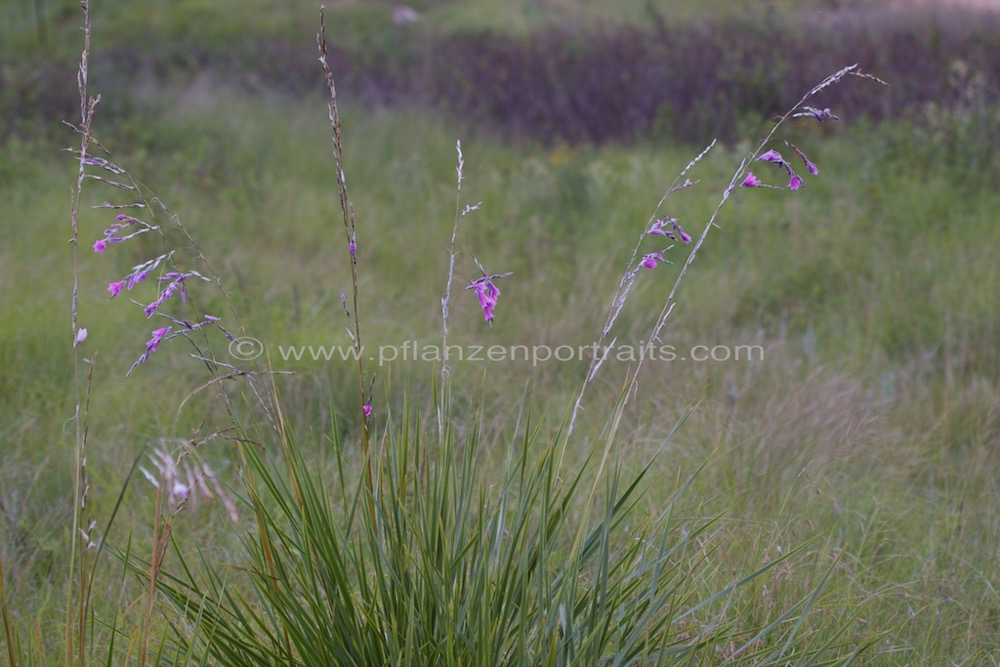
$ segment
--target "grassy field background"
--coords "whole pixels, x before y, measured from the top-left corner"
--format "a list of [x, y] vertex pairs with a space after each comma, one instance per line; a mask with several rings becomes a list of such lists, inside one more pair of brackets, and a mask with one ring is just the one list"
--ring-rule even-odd
[[[819, 641], [847, 623], [847, 646], [878, 639], [864, 664], [980, 665], [997, 663], [1000, 628], [1000, 459], [1000, 282], [997, 172], [988, 161], [1000, 148], [979, 105], [954, 114], [941, 110], [882, 124], [850, 117], [837, 127], [797, 124], [786, 138], [806, 149], [822, 171], [800, 192], [738, 191], [694, 265], [664, 339], [672, 345], [763, 345], [762, 362], [666, 363], [648, 365], [624, 430], [630, 459], [640, 466], [679, 419], [689, 416], [657, 465], [644, 504], [651, 516], [704, 461], [708, 462], [682, 499], [695, 517], [723, 516], [702, 545], [711, 575], [696, 584], [708, 591], [802, 543], [808, 547], [765, 582], [740, 594], [727, 614], [735, 625], [765, 623], [810, 589], [839, 552], [840, 559], [806, 627]], [[493, 328], [488, 328], [469, 293], [455, 297], [452, 340], [469, 344], [588, 344], [594, 340], [632, 243], [675, 175], [712, 137], [686, 143], [662, 136], [599, 144], [509, 140], [501, 130], [414, 106], [368, 110], [348, 99], [344, 130], [347, 170], [358, 218], [363, 323], [369, 344], [436, 343], [454, 203], [455, 139], [461, 138], [466, 161], [463, 198], [483, 207], [462, 221], [460, 281], [476, 277], [467, 253], [475, 252], [491, 270], [510, 271]], [[324, 104], [319, 96], [254, 92], [209, 75], [178, 81], [137, 82], [133, 97], [106, 101], [113, 122], [97, 119], [97, 136], [183, 220], [231, 290], [248, 334], [267, 342], [275, 369], [298, 371], [278, 384], [306, 453], [324, 468], [334, 411], [349, 443], [354, 435], [352, 369], [342, 362], [284, 362], [273, 355], [278, 344], [348, 345], [339, 293], [349, 287]], [[0, 545], [9, 602], [42, 656], [58, 656], [72, 477], [69, 203], [75, 165], [60, 152], [71, 133], [42, 127], [7, 135], [0, 171], [0, 442]], [[151, 254], [156, 244], [145, 240], [81, 258], [81, 324], [91, 330], [86, 355], [95, 355], [89, 470], [95, 512], [109, 511], [133, 458], [162, 438], [186, 437], [217, 409], [206, 395], [178, 407], [202, 375], [180, 346], [165, 347], [127, 382], [121, 379], [149, 334], [139, 310], [108, 299], [104, 284]], [[554, 433], [587, 371], [584, 363], [462, 363], [454, 370], [460, 405], [487, 404], [484, 444], [498, 462], [511, 445], [526, 406]], [[179, 2], [150, 14], [142, 2], [109, 3], [96, 9], [98, 43], [140, 29], [226, 48], [229, 40], [311, 27], [314, 7], [246, 8], [235, 14], [209, 2]], [[423, 3], [426, 30], [543, 30], [551, 19], [604, 17], [610, 3]], [[721, 144], [697, 169], [698, 187], [678, 194], [667, 212], [698, 234], [749, 142]], [[409, 401], [429, 410], [436, 371], [431, 364], [398, 363], [379, 370], [379, 419]], [[645, 274], [618, 326], [622, 340], [643, 340], [687, 250], [672, 250], [675, 265]], [[235, 560], [240, 533], [212, 506], [181, 516], [175, 531], [218, 558]], [[151, 488], [135, 480], [115, 538], [147, 539], [152, 508]], [[582, 432], [596, 438], [626, 368], [610, 366], [588, 398]], [[4, 46], [23, 45], [25, 63], [42, 57], [26, 2], [6, 7]], [[60, 3], [48, 2], [48, 38], [71, 54], [78, 45], [58, 39], [75, 18]], [[99, 610], [116, 605], [117, 575], [110, 570], [99, 579]], [[87, 209], [80, 222], [84, 240], [100, 236], [107, 213]], [[236, 484], [233, 458], [222, 447], [207, 454], [229, 484]], [[684, 21], [731, 11], [729, 3], [690, 3]], [[616, 18], [642, 21], [642, 3], [631, 3]], [[378, 13], [368, 3], [344, 4], [355, 18]], [[86, 203], [97, 204], [109, 195], [93, 188]], [[743, 131], [765, 132], [751, 115]]]

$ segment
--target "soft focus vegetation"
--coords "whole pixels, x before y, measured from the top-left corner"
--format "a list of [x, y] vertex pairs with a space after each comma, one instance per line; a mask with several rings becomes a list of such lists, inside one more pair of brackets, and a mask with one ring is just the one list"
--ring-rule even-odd
[[[623, 414], [616, 441], [624, 481], [645, 470], [641, 496], [622, 530], [636, 535], [641, 523], [682, 549], [671, 553], [689, 607], [769, 563], [772, 568], [727, 599], [673, 626], [680, 644], [711, 628], [717, 643], [696, 664], [720, 664], [757, 630], [793, 611], [774, 636], [787, 637], [808, 600], [810, 613], [795, 631], [805, 652], [831, 643], [839, 656], [872, 644], [863, 664], [993, 664], [1000, 627], [1000, 351], [1000, 234], [994, 74], [975, 67], [977, 55], [942, 47], [936, 58], [952, 96], [884, 123], [848, 115], [837, 126], [797, 123], [786, 138], [806, 149], [822, 171], [801, 192], [738, 191], [694, 265], [663, 341], [685, 351], [695, 344], [763, 345], [764, 361], [653, 363], [640, 378], [640, 398]], [[368, 346], [437, 342], [454, 202], [455, 138], [461, 137], [466, 160], [463, 199], [483, 206], [461, 222], [458, 288], [475, 277], [472, 251], [492, 270], [513, 271], [490, 329], [469, 292], [454, 296], [451, 339], [458, 344], [588, 345], [595, 339], [632, 243], [677, 172], [712, 138], [693, 135], [695, 109], [676, 116], [686, 133], [649, 127], [632, 142], [567, 142], [542, 129], [507, 135], [508, 128], [390, 100], [372, 112], [345, 94], [345, 157], [358, 219], [362, 321]], [[286, 474], [359, 479], [355, 371], [347, 362], [284, 361], [276, 346], [349, 344], [339, 294], [350, 285], [322, 98], [227, 82], [211, 69], [200, 77], [153, 78], [126, 96], [128, 64], [93, 72], [97, 92], [105, 70], [115, 92], [98, 108], [97, 136], [181, 218], [227, 283], [248, 334], [267, 342], [273, 368], [298, 372], [276, 381], [291, 436], [273, 439], [250, 468], [280, 480], [290, 441], [300, 456]], [[0, 438], [0, 555], [5, 592], [28, 664], [56, 664], [62, 653], [65, 574], [73, 476], [68, 195], [76, 167], [58, 149], [74, 142], [69, 131], [22, 113], [2, 132], [5, 158], [0, 165]], [[105, 284], [151, 254], [156, 244], [146, 238], [81, 258], [81, 324], [91, 330], [85, 355], [96, 360], [90, 415], [90, 502], [97, 516], [109, 515], [135, 458], [165, 438], [188, 438], [224, 415], [209, 391], [182, 403], [205, 375], [181, 345], [165, 346], [127, 382], [122, 379], [152, 329], [138, 309], [107, 300]], [[468, 363], [453, 369], [456, 459], [498, 494], [525, 446], [545, 462], [587, 368], [584, 363]], [[97, 54], [148, 31], [166, 44], [177, 35], [224, 55], [265, 35], [295, 46], [317, 88], [322, 83], [310, 42], [316, 8], [220, 10], [216, 3], [183, 2], [150, 14], [139, 2], [97, 4]], [[457, 40], [484, 27], [546, 40], [548, 21], [600, 17], [610, 4], [539, 3], [423, 3], [420, 30]], [[398, 454], [430, 429], [437, 368], [429, 363], [398, 363], [377, 370], [375, 426], [382, 448]], [[178, 515], [165, 567], [183, 580], [182, 561], [201, 574], [205, 563], [247, 564], [242, 551], [254, 519], [244, 506], [238, 528], [215, 505]], [[749, 144], [733, 138], [714, 150], [697, 169], [698, 187], [678, 193], [667, 210], [696, 235]], [[594, 472], [582, 463], [602, 439], [626, 369], [611, 363], [587, 398], [580, 434], [564, 451], [566, 469]], [[109, 541], [148, 557], [154, 507], [152, 487], [135, 475]], [[622, 340], [644, 340], [677, 270], [677, 265], [645, 274], [617, 327]], [[141, 614], [143, 588], [106, 555], [94, 589], [97, 617]], [[5, 71], [45, 73], [27, 2], [8, 7], [3, 46], [33, 53], [5, 63]], [[741, 100], [725, 136], [758, 137], [772, 96]], [[79, 49], [60, 38], [79, 17], [53, 0], [44, 4], [54, 63]], [[212, 443], [203, 453], [237, 496], [244, 497], [235, 449]], [[346, 2], [332, 11], [382, 27], [388, 7]], [[85, 208], [81, 222], [84, 248], [107, 226], [107, 212]], [[856, 80], [827, 98], [878, 101], [879, 92]], [[723, 16], [728, 3], [698, 3], [683, 10], [684, 21]], [[460, 491], [483, 518], [493, 511], [470, 490], [436, 479], [433, 493]], [[421, 469], [400, 453], [382, 472], [390, 482]], [[240, 594], [263, 594], [227, 568], [223, 580]], [[646, 20], [643, 3], [631, 3], [618, 14], [623, 22]], [[321, 520], [342, 521], [353, 499], [340, 498]], [[72, 64], [57, 73], [66, 90], [42, 92], [72, 99]], [[176, 609], [163, 600], [154, 623], [165, 633]], [[299, 530], [294, 513], [274, 519], [274, 531]], [[110, 629], [96, 622], [97, 656], [103, 656]], [[451, 527], [463, 505], [441, 500]], [[84, 198], [88, 207], [110, 197], [94, 187]], [[200, 307], [222, 311], [221, 301], [205, 292]], [[918, 90], [916, 70], [893, 89]], [[598, 484], [596, 508], [617, 493]], [[790, 105], [783, 80], [769, 94]], [[570, 505], [570, 527], [586, 506]]]

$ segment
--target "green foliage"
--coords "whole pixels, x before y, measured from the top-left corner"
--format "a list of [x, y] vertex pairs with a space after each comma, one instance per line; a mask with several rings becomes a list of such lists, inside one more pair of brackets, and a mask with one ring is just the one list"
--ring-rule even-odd
[[[316, 473], [316, 456], [306, 459], [290, 433], [281, 435], [281, 459], [272, 461], [254, 446], [244, 447], [246, 492], [256, 526], [245, 539], [247, 581], [235, 579], [211, 561], [187, 562], [180, 548], [174, 574], [160, 574], [158, 586], [172, 605], [173, 653], [187, 661], [211, 660], [217, 665], [371, 665], [376, 664], [591, 665], [702, 664], [725, 654], [727, 664], [809, 664], [841, 653], [844, 664], [866, 647], [847, 649], [837, 637], [802, 639], [803, 622], [823, 592], [828, 577], [821, 577], [815, 590], [762, 629], [726, 617], [729, 599], [797, 554], [794, 549], [711, 594], [701, 594], [699, 582], [711, 573], [699, 546], [717, 527], [718, 517], [701, 518], [701, 507], [684, 517], [674, 512], [687, 481], [662, 511], [646, 518], [635, 510], [642, 500], [652, 459], [632, 478], [623, 478], [622, 452], [611, 440], [572, 470], [564, 465], [566, 441], [560, 436], [541, 446], [529, 417], [519, 441], [498, 457], [482, 451], [477, 414], [459, 443], [451, 426], [441, 440], [430, 439], [404, 405], [402, 416], [389, 415], [382, 450], [376, 454], [376, 492], [369, 496], [341, 439], [333, 439], [335, 479]], [[592, 468], [617, 449], [609, 474]], [[138, 574], [148, 577], [149, 562], [131, 561]], [[478, 472], [486, 457], [494, 458], [489, 478]]]

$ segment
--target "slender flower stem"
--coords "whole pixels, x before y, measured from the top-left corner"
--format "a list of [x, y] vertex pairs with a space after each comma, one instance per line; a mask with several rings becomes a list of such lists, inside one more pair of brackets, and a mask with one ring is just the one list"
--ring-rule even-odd
[[578, 415], [582, 408], [583, 399], [587, 389], [605, 361], [599, 352], [605, 349], [604, 344], [613, 326], [625, 304], [634, 284], [640, 248], [659, 212], [670, 195], [678, 191], [694, 185], [686, 176], [716, 145], [717, 140], [713, 139], [707, 147], [686, 165], [663, 194], [646, 224], [635, 245], [612, 300], [604, 325], [594, 348], [599, 351], [591, 361], [587, 374], [575, 401], [567, 432], [567, 439], [573, 433]]
[[440, 437], [444, 438], [444, 419], [445, 401], [447, 396], [446, 387], [449, 371], [447, 361], [448, 343], [448, 322], [451, 293], [451, 289], [453, 281], [456, 255], [454, 248], [460, 219], [462, 215], [460, 204], [464, 162], [460, 141], [456, 141], [457, 159], [457, 181], [455, 203], [455, 214], [452, 232], [448, 248], [449, 260], [449, 267], [444, 296], [442, 300], [442, 356], [440, 397], [438, 409], [438, 428]]
[[[777, 120], [769, 132], [752, 153], [742, 160], [697, 241], [686, 259], [662, 308], [649, 338], [650, 343], [657, 340], [676, 303], [675, 296], [697, 254], [704, 243], [721, 210], [738, 184], [745, 169], [759, 156], [772, 139], [779, 128], [791, 117], [809, 115], [821, 120], [837, 118], [827, 111], [821, 116], [811, 113], [797, 113], [802, 109], [809, 110], [813, 108], [803, 106], [808, 99], [822, 90], [850, 75], [871, 79], [886, 86], [882, 80], [860, 71], [856, 64], [844, 68], [829, 76], [805, 94], [799, 101]], [[635, 273], [632, 267], [639, 252], [638, 242], [614, 296], [605, 326], [598, 340], [597, 349], [601, 349], [633, 286]], [[603, 363], [603, 357], [595, 354], [576, 400], [566, 436], [572, 435], [585, 392]], [[715, 140], [684, 169], [658, 203], [651, 222], [669, 195], [678, 189], [685, 187], [687, 183], [679, 185], [681, 179], [715, 144]], [[638, 377], [646, 359], [642, 355], [628, 378], [628, 388], [623, 398], [622, 411], [635, 394], [638, 386]], [[798, 185], [789, 182], [790, 189], [797, 189]]]
[[[74, 581], [77, 562], [77, 546], [83, 509], [81, 500], [84, 486], [83, 469], [85, 458], [85, 440], [81, 416], [80, 367], [80, 350], [76, 343], [79, 331], [78, 302], [79, 276], [79, 216], [85, 172], [87, 154], [91, 141], [91, 123], [99, 97], [89, 98], [87, 92], [91, 31], [89, 0], [80, 0], [84, 18], [84, 44], [77, 76], [81, 120], [77, 129], [81, 137], [78, 175], [71, 206], [71, 242], [73, 254], [72, 269], [71, 320], [73, 338], [74, 390], [74, 414], [75, 462], [70, 556], [68, 570], [65, 633], [65, 665], [72, 667], [74, 641], [73, 637]], [[82, 666], [84, 661], [82, 638], [84, 619], [81, 609], [81, 616], [77, 620], [80, 625], [79, 650], [79, 662]], [[81, 569], [79, 583], [83, 586], [83, 573]], [[81, 568], [83, 567], [83, 554], [79, 554]]]
[[[821, 90], [841, 80], [849, 74], [854, 73], [859, 65], [855, 64], [844, 68], [828, 77], [804, 95], [801, 99], [776, 121], [769, 132], [753, 151], [741, 161], [703, 230], [683, 265], [664, 303], [649, 337], [650, 344], [657, 340], [676, 304], [675, 297], [690, 267], [716, 221], [720, 212], [739, 183], [745, 169], [754, 162], [773, 138], [779, 128], [801, 108], [807, 100]], [[645, 361], [645, 356], [641, 356], [632, 372], [628, 390], [624, 396], [623, 409], [636, 394], [638, 387], [638, 378]]]
[[354, 329], [353, 341], [358, 365], [358, 380], [362, 435], [362, 449], [365, 462], [365, 479], [368, 492], [368, 503], [373, 522], [375, 521], [374, 487], [370, 447], [369, 422], [365, 407], [367, 403], [364, 368], [361, 352], [362, 348], [360, 326], [358, 289], [355, 220], [353, 207], [349, 199], [343, 162], [341, 135], [341, 126], [334, 78], [330, 65], [325, 30], [325, 6], [320, 7], [320, 29], [317, 39], [319, 57], [325, 76], [329, 95], [328, 106], [329, 119], [333, 130], [333, 149], [337, 171], [336, 175], [351, 269], [353, 306], [352, 322]]

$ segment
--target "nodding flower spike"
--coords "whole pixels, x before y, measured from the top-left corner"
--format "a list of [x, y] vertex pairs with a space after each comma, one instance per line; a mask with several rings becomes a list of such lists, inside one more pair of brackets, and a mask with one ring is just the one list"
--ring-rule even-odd
[[511, 276], [512, 272], [490, 275], [475, 256], [472, 257], [483, 276], [470, 283], [465, 289], [468, 290], [474, 290], [478, 299], [483, 312], [484, 320], [491, 325], [494, 319], [494, 311], [501, 293], [494, 280]]
[[[106, 230], [105, 234], [106, 234], [105, 238], [96, 240], [93, 245], [93, 248], [96, 253], [101, 253], [105, 251], [107, 247], [107, 244], [114, 243], [120, 243], [127, 239], [124, 237], [117, 237], [113, 236], [114, 230]], [[132, 236], [131, 234], [128, 238]]]
[[772, 149], [766, 152], [757, 158], [755, 159], [758, 161], [764, 161], [771, 162], [779, 164], [784, 164], [785, 162], [784, 158], [782, 157], [780, 153]]
[[142, 271], [138, 271], [128, 276], [126, 288], [130, 291], [137, 285], [145, 280], [149, 274], [149, 270], [144, 270]]
[[657, 235], [670, 237], [672, 234], [670, 229], [666, 229], [670, 224], [676, 222], [672, 217], [667, 219], [656, 219], [647, 232], [648, 235]]
[[134, 362], [126, 374], [126, 377], [129, 377], [136, 367], [148, 361], [151, 354], [156, 351], [159, 345], [171, 330], [171, 326], [160, 328], [152, 331], [152, 336], [145, 344], [145, 350], [141, 356]]
[[191, 274], [174, 272], [170, 272], [158, 280], [163, 281], [170, 281], [160, 294], [156, 300], [144, 307], [144, 312], [147, 318], [151, 317], [163, 303], [170, 299], [175, 293], [179, 291], [182, 302], [186, 300], [186, 290], [183, 283]]
[[657, 219], [646, 233], [649, 235], [656, 235], [665, 236], [675, 241], [679, 239], [682, 243], [689, 244], [692, 239], [677, 222], [673, 217], [666, 219]]
[[[764, 161], [773, 163], [777, 166], [784, 169], [789, 177], [788, 188], [791, 190], [799, 190], [803, 184], [802, 179], [796, 175], [790, 164], [775, 150], [771, 149], [764, 153], [755, 160], [760, 161]], [[750, 172], [742, 185], [744, 187], [761, 187], [760, 181]]]
[[468, 289], [474, 289], [483, 311], [484, 320], [491, 323], [494, 319], [494, 311], [501, 293], [489, 277], [484, 276], [471, 284]]
[[676, 231], [681, 242], [685, 244], [690, 244], [692, 241], [692, 237], [684, 231], [682, 227], [678, 224], [675, 221], [672, 225], [674, 231]]

